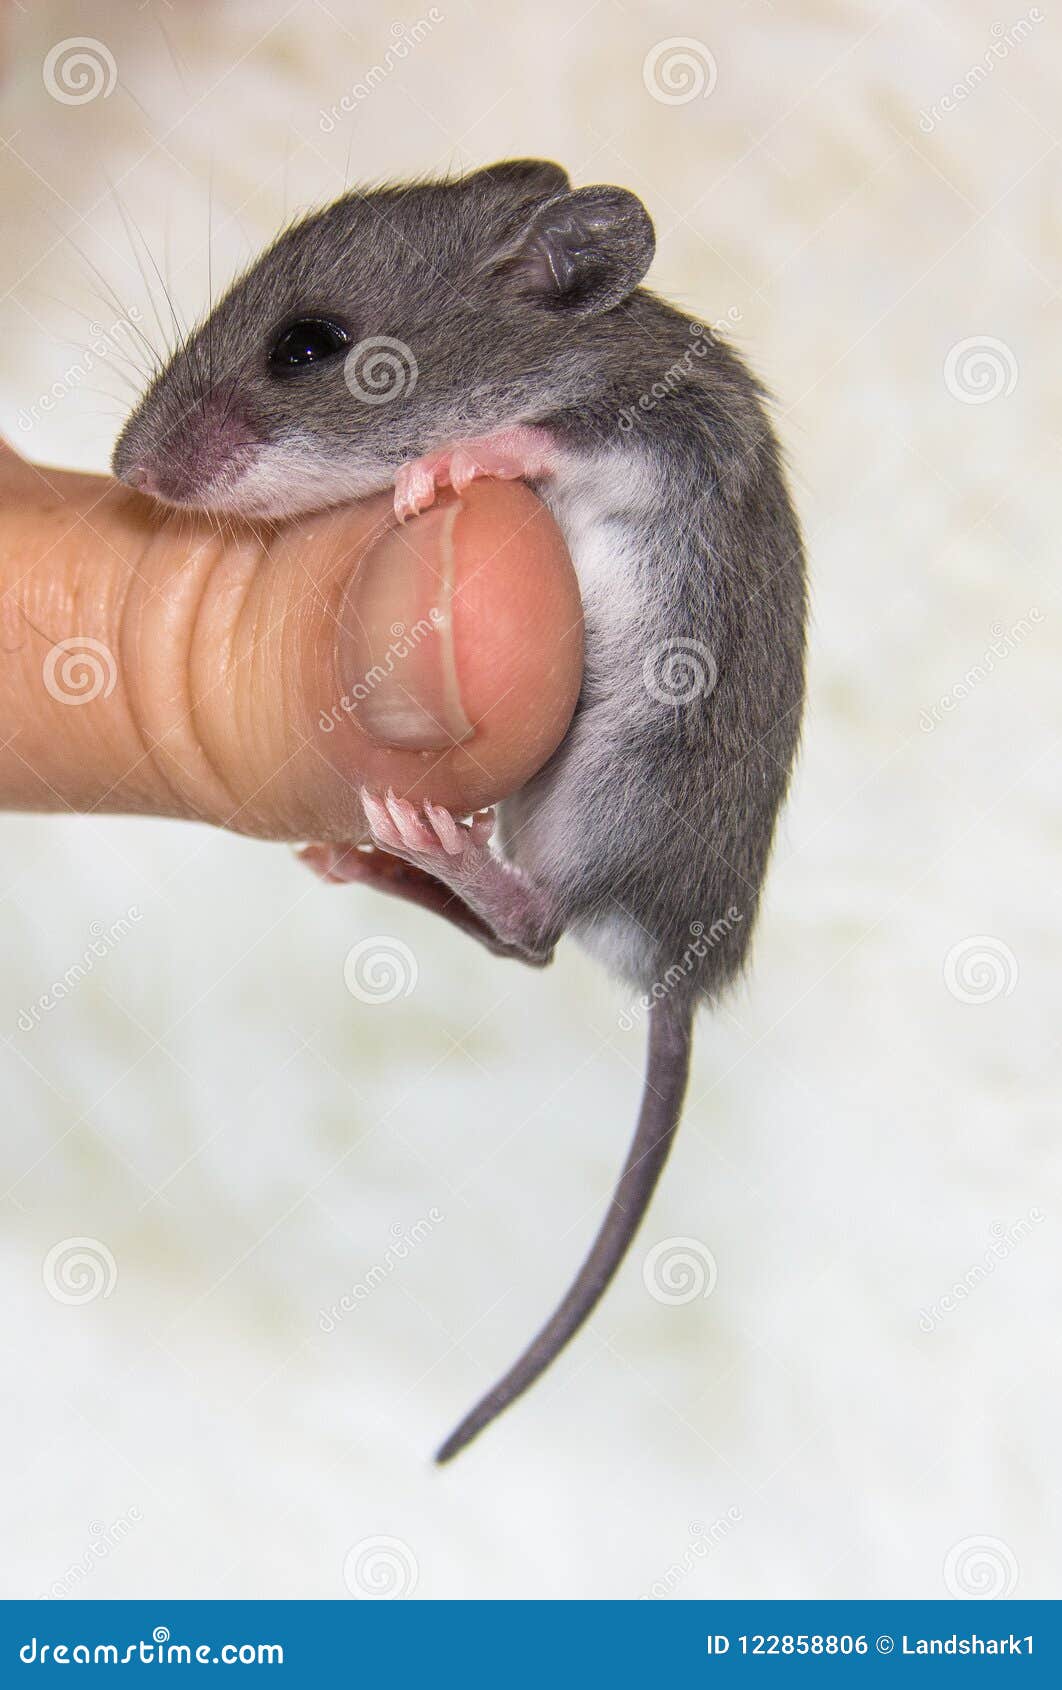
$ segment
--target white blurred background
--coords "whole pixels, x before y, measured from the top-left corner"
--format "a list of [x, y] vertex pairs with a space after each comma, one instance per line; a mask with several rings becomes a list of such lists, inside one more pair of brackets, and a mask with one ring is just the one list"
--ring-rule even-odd
[[[542, 978], [496, 961], [411, 907], [317, 884], [283, 850], [178, 825], [119, 818], [6, 818], [0, 827], [2, 1128], [0, 1158], [2, 1595], [344, 1597], [380, 1586], [432, 1597], [1057, 1595], [1059, 1574], [1058, 1289], [1062, 1236], [1059, 1145], [1058, 368], [1062, 233], [1058, 22], [990, 0], [712, 5], [413, 3], [406, 12], [346, 1], [45, 4], [9, 7], [0, 129], [0, 426], [33, 459], [103, 469], [127, 400], [116, 359], [84, 350], [117, 316], [103, 282], [154, 336], [155, 262], [186, 319], [298, 208], [334, 197], [346, 182], [458, 169], [512, 155], [556, 156], [580, 183], [618, 181], [643, 195], [659, 231], [654, 287], [709, 322], [731, 313], [735, 341], [773, 390], [809, 545], [815, 603], [805, 752], [779, 840], [749, 983], [700, 1029], [685, 1128], [639, 1246], [590, 1327], [530, 1397], [445, 1473], [430, 1452], [551, 1309], [581, 1259], [625, 1150], [640, 1087], [641, 1033], [619, 1030], [623, 996], [570, 946]], [[343, 984], [350, 946], [379, 933], [408, 945], [418, 965], [415, 990], [389, 1004], [361, 1004]], [[96, 98], [57, 99], [42, 74], [52, 49], [81, 35], [106, 49]], [[691, 1294], [653, 1297], [641, 1271], [651, 1248], [687, 1239]], [[62, 1002], [33, 1009], [96, 940], [92, 964]]]

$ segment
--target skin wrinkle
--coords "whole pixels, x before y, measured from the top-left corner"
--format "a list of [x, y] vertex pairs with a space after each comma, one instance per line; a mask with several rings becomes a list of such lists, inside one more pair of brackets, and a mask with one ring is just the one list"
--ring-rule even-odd
[[[119, 668], [128, 722], [147, 762], [172, 798], [175, 813], [180, 813], [180, 795], [170, 780], [161, 760], [154, 755], [154, 749], [145, 735], [139, 713], [135, 707], [136, 685], [130, 681], [141, 672], [138, 664], [130, 665], [120, 663]], [[132, 572], [121, 576], [115, 610], [116, 650], [120, 654], [124, 651], [126, 623], [133, 586], [139, 578], [134, 565]]]
[[[179, 815], [184, 809], [186, 798], [171, 779], [165, 763], [159, 755], [159, 742], [147, 735], [136, 705], [139, 690], [136, 679], [141, 673], [139, 659], [130, 664], [121, 664], [126, 677], [125, 690], [130, 722], [142, 754], [141, 761], [147, 764], [170, 797], [172, 814]], [[122, 615], [119, 624], [118, 650], [124, 653], [126, 648], [125, 629], [125, 618], [130, 592], [126, 590], [123, 596]], [[138, 621], [136, 628], [130, 631], [128, 642], [137, 653], [140, 649], [140, 630]]]
[[[467, 811], [489, 803], [525, 780], [561, 737], [578, 685], [579, 641], [563, 639], [579, 606], [576, 584], [556, 526], [522, 487], [484, 482], [469, 494], [469, 526], [461, 533], [459, 564], [473, 570], [484, 556], [497, 559], [467, 623], [470, 639], [462, 659], [482, 729], [475, 757], [447, 752], [429, 761], [366, 742], [343, 717], [332, 739], [314, 731], [321, 709], [335, 701], [333, 596], [392, 518], [381, 500], [296, 524], [262, 525], [260, 547], [236, 563], [245, 570], [253, 556], [258, 596], [225, 605], [215, 565], [225, 548], [216, 532], [182, 514], [161, 526], [138, 496], [86, 475], [42, 471], [10, 454], [0, 512], [0, 590], [21, 634], [5, 673], [7, 751], [0, 744], [0, 799], [12, 807], [188, 816], [238, 825], [241, 832], [290, 841], [314, 838], [323, 823], [334, 841], [362, 836], [361, 815], [352, 798], [363, 772], [410, 795], [437, 779]], [[40, 686], [41, 665], [51, 645], [73, 631], [101, 642], [118, 658], [117, 687], [87, 709], [70, 711]], [[188, 684], [172, 672], [194, 632], [197, 653], [210, 638], [223, 654], [206, 679]], [[240, 658], [241, 650], [261, 655], [258, 678]], [[246, 539], [247, 525], [225, 522], [226, 533]], [[26, 626], [43, 605], [43, 622], [31, 636]], [[565, 643], [567, 669], [554, 656], [557, 641]], [[81, 581], [80, 610], [70, 595], [75, 577]], [[538, 528], [527, 525], [528, 508], [539, 510]], [[224, 803], [215, 796], [219, 775], [227, 789]], [[229, 770], [245, 766], [245, 778], [233, 783]], [[238, 706], [227, 712], [222, 687]], [[196, 723], [185, 722], [194, 698]]]
[[[283, 696], [294, 701], [296, 707], [283, 722], [284, 743], [282, 748], [290, 760], [311, 743], [313, 729], [311, 721], [311, 689], [305, 682], [310, 673], [317, 687], [323, 684], [322, 666], [308, 672], [305, 654], [313, 631], [321, 625], [325, 601], [320, 582], [301, 571], [290, 575], [287, 587], [287, 602], [282, 615], [282, 640], [280, 658]], [[337, 575], [342, 583], [360, 562], [350, 547], [343, 549]], [[254, 606], [254, 651], [260, 652], [258, 632], [269, 603], [263, 594]], [[273, 529], [265, 554], [271, 565], [275, 565], [282, 540], [281, 530]], [[360, 833], [362, 819], [358, 807], [352, 803], [347, 813], [347, 826]], [[299, 829], [298, 816], [288, 813], [285, 830], [288, 839], [297, 834]], [[325, 610], [325, 627], [330, 628], [330, 619]], [[265, 685], [270, 685], [270, 677], [265, 676]]]
[[255, 580], [254, 565], [245, 572], [235, 612], [228, 624], [226, 637], [219, 648], [214, 642], [212, 626], [207, 626], [212, 584], [221, 570], [230, 571], [232, 554], [221, 544], [216, 550], [211, 566], [202, 583], [192, 620], [191, 632], [187, 644], [187, 670], [189, 690], [189, 719], [196, 744], [219, 787], [226, 797], [229, 817], [238, 813], [242, 806], [209, 741], [199, 688], [193, 681], [197, 668], [197, 656], [204, 652], [210, 660], [210, 668], [220, 675], [216, 683], [224, 695], [228, 690], [226, 683], [237, 663], [235, 648], [240, 622]]
[[[141, 710], [132, 714], [152, 765], [176, 800], [175, 814], [190, 812], [200, 820], [211, 820], [236, 806], [234, 796], [208, 753], [196, 725], [197, 704], [191, 683], [190, 664], [204, 591], [204, 555], [208, 580], [223, 551], [218, 540], [206, 538], [166, 580], [164, 593], [152, 592], [146, 603], [138, 603], [139, 594], [125, 593], [132, 625], [129, 632], [136, 656], [128, 672], [138, 678], [136, 688]], [[158, 675], [160, 651], [163, 657], [162, 672], [168, 685], [161, 692], [149, 683]], [[198, 790], [198, 782], [205, 770], [214, 788], [205, 795]], [[157, 732], [149, 718], [165, 714], [165, 725]], [[147, 554], [160, 542], [160, 533], [148, 539]], [[182, 637], [180, 622], [187, 622], [190, 637]], [[149, 619], [161, 621], [160, 627], [149, 626]], [[181, 661], [170, 665], [175, 651]], [[144, 641], [151, 656], [144, 660]]]
[[[4, 598], [12, 603], [12, 613], [30, 628], [33, 638], [41, 643], [41, 657], [62, 636], [54, 630], [100, 627], [107, 637], [103, 642], [108, 650], [117, 643], [111, 631], [117, 628], [130, 583], [124, 576], [119, 587], [116, 606], [102, 589], [110, 576], [99, 577], [101, 590], [97, 595], [85, 593], [86, 570], [84, 557], [78, 556], [71, 569], [45, 571], [44, 564], [69, 538], [80, 519], [75, 512], [75, 525], [64, 524], [40, 558], [34, 558], [11, 585]], [[40, 504], [40, 518], [51, 527], [57, 517], [67, 517], [67, 512], [57, 501], [53, 485], [42, 476], [38, 477], [51, 497]], [[126, 686], [116, 687], [117, 709], [124, 709], [125, 726], [139, 732]], [[65, 808], [75, 810], [80, 808], [21, 757], [21, 761]], [[89, 575], [90, 586], [96, 584], [97, 576]], [[32, 616], [24, 600], [33, 604]]]
[[[224, 659], [208, 691], [232, 692], [236, 725], [232, 742], [242, 747], [257, 745], [261, 722], [270, 723], [268, 713], [258, 708], [258, 670], [263, 652], [269, 653], [270, 640], [279, 631], [282, 642], [280, 657], [281, 677], [277, 691], [301, 710], [304, 689], [300, 664], [288, 662], [289, 640], [299, 652], [304, 641], [303, 624], [312, 616], [319, 597], [319, 585], [303, 570], [307, 589], [296, 593], [297, 582], [289, 583], [287, 602], [279, 608], [270, 604], [267, 587], [269, 571], [282, 566], [275, 556], [281, 531], [272, 526], [256, 543], [258, 554], [249, 568], [229, 620]], [[263, 763], [270, 771], [251, 793], [238, 797], [233, 792], [230, 812], [223, 818], [226, 825], [240, 832], [266, 833], [277, 840], [288, 840], [302, 832], [286, 798], [283, 817], [270, 817], [268, 800], [275, 800], [275, 780], [310, 741], [300, 729], [295, 746], [265, 746], [249, 760], [256, 768]], [[201, 631], [207, 653], [215, 646], [202, 613], [197, 633]], [[247, 685], [230, 688], [233, 676], [244, 665], [247, 670]], [[241, 535], [235, 548], [244, 552], [252, 542]], [[265, 810], [259, 802], [263, 793], [268, 795]], [[221, 773], [215, 757], [207, 751], [216, 769]]]
[[[218, 816], [215, 820], [222, 821], [223, 825], [237, 827], [237, 820], [260, 795], [269, 782], [270, 776], [263, 782], [258, 783], [250, 797], [236, 802], [234, 797], [227, 816]], [[237, 526], [229, 518], [219, 524], [213, 524], [220, 548], [225, 549], [238, 543]], [[183, 536], [187, 533], [190, 538], [195, 526], [194, 519], [184, 512], [174, 512], [176, 531]], [[275, 612], [273, 617], [267, 623], [264, 634], [270, 634], [280, 621]], [[201, 705], [206, 706], [214, 688], [209, 688], [200, 697]], [[269, 544], [273, 545], [277, 538], [277, 528], [271, 525], [269, 529]], [[157, 764], [157, 759], [152, 759], [151, 747], [145, 745], [144, 754], [145, 759], [152, 760], [152, 764]], [[271, 837], [281, 838], [288, 836], [278, 830], [272, 830]], [[260, 633], [260, 621], [255, 627], [255, 638]], [[174, 809], [174, 813], [181, 813], [181, 807], [178, 803]], [[151, 587], [151, 595], [156, 595], [157, 588]], [[162, 779], [166, 779], [166, 774], [160, 769]], [[235, 626], [231, 632], [235, 643]], [[251, 831], [246, 826], [241, 831]], [[103, 794], [103, 802], [109, 794]], [[305, 570], [307, 580], [311, 580]]]

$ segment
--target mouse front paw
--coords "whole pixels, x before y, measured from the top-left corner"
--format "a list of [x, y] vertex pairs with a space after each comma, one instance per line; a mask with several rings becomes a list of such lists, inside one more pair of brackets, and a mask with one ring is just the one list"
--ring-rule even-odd
[[441, 474], [442, 460], [438, 453], [431, 456], [411, 461], [400, 468], [395, 478], [394, 511], [401, 523], [429, 508], [434, 503], [437, 487], [447, 478]]
[[531, 427], [517, 426], [493, 435], [458, 442], [446, 451], [436, 452], [402, 466], [395, 478], [394, 510], [400, 521], [421, 513], [433, 504], [438, 486], [449, 484], [460, 494], [479, 476], [500, 479], [537, 479], [549, 474], [553, 463], [553, 441], [545, 430]]

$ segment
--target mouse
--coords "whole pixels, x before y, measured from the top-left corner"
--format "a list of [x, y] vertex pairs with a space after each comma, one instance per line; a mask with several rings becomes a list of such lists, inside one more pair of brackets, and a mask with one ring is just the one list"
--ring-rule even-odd
[[439, 805], [366, 789], [359, 794], [371, 847], [311, 846], [308, 863], [332, 883], [365, 882], [443, 915], [499, 956], [543, 967], [563, 935], [572, 938], [635, 994], [630, 1020], [646, 1024], [645, 1079], [634, 1135], [607, 1210], [574, 1283], [534, 1339], [442, 1444], [435, 1459], [447, 1463], [536, 1382], [594, 1312], [630, 1248], [673, 1145], [688, 1083], [693, 1020], [743, 974], [776, 825], [798, 747], [805, 686], [807, 591], [803, 543], [765, 390], [724, 337], [644, 286], [656, 246], [652, 217], [635, 193], [614, 185], [575, 186], [552, 160], [509, 159], [462, 175], [356, 189], [293, 223], [241, 275], [153, 379], [116, 440], [112, 469], [119, 480], [169, 506], [235, 517], [281, 519], [391, 489], [402, 522], [486, 476], [523, 479], [551, 511], [568, 544], [584, 608], [584, 677], [571, 725], [545, 767], [494, 811], [464, 818]]

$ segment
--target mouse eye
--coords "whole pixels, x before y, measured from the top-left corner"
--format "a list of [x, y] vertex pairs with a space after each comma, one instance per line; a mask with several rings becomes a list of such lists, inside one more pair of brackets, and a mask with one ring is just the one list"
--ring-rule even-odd
[[269, 365], [272, 371], [281, 372], [315, 363], [344, 354], [351, 344], [350, 335], [338, 324], [326, 318], [305, 318], [288, 325], [279, 335], [269, 353]]

